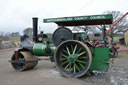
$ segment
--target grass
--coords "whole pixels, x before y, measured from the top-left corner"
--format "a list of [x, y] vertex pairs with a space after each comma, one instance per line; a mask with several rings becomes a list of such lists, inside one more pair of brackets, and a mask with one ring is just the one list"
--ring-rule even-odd
[[115, 42], [119, 42], [119, 39], [122, 37], [113, 37], [113, 39]]
[[20, 41], [20, 37], [9, 37], [9, 40], [14, 41]]

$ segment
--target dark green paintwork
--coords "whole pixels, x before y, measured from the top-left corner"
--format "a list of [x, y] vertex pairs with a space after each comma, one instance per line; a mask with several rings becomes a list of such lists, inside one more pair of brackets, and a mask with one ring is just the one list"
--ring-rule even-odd
[[91, 70], [106, 70], [104, 71], [108, 70], [109, 66], [109, 62], [111, 54], [110, 56], [109, 52], [110, 48], [90, 48], [92, 55], [92, 63], [90, 69]]
[[78, 33], [73, 33], [74, 37], [75, 35], [76, 40], [79, 40], [80, 37], [82, 41], [88, 40], [87, 39], [85, 32], [80, 32]]
[[54, 45], [52, 44], [50, 44], [51, 49], [51, 53], [47, 53], [46, 50], [46, 44], [39, 43], [35, 43], [33, 49], [33, 53], [38, 56], [54, 56], [54, 53], [56, 49]]
[[71, 21], [69, 22], [76, 21], [80, 21], [93, 20], [100, 20], [105, 19], [103, 20], [108, 19], [112, 19], [112, 17], [113, 19], [112, 14], [108, 14], [106, 15], [97, 15], [87, 16], [83, 16], [69, 17], [56, 18], [52, 18], [44, 19], [43, 21], [44, 23], [57, 22], [68, 22]]
[[52, 44], [53, 44], [52, 38], [43, 38], [43, 43], [46, 43], [46, 41], [49, 41], [51, 45]]
[[[109, 66], [109, 62], [110, 58], [109, 51], [110, 48], [90, 48], [90, 50], [92, 54], [92, 62], [91, 66], [89, 70], [106, 70], [104, 71], [108, 70]], [[38, 56], [54, 56], [54, 52], [56, 51], [56, 47], [52, 44], [50, 45], [51, 47], [51, 53], [50, 54], [46, 53], [45, 49], [46, 47], [46, 45], [41, 43], [35, 43], [33, 49], [33, 53]]]

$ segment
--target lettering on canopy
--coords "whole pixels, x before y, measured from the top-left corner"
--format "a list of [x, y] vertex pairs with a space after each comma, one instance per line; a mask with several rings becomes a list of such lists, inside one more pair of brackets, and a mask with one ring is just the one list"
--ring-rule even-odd
[[108, 14], [106, 15], [99, 15], [87, 16], [83, 16], [69, 17], [55, 18], [44, 19], [44, 23], [57, 22], [63, 22], [76, 21], [84, 21], [88, 20], [86, 21], [91, 20], [100, 20], [104, 19], [102, 20], [108, 19], [112, 19], [112, 14]]

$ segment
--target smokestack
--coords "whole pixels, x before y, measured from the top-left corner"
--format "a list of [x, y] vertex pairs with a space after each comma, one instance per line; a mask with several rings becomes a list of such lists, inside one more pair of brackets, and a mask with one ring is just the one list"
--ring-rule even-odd
[[35, 17], [31, 19], [33, 19], [33, 41], [37, 42], [37, 38], [38, 30], [38, 18]]

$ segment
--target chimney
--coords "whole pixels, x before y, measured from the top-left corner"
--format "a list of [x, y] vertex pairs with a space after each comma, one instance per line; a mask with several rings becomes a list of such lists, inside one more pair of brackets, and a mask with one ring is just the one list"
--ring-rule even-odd
[[33, 41], [36, 42], [37, 42], [37, 38], [38, 30], [38, 18], [35, 17], [31, 19], [33, 19]]

